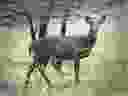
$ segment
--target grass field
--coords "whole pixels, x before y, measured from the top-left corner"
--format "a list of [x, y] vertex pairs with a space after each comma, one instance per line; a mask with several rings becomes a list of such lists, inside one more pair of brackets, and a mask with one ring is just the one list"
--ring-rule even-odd
[[[118, 64], [118, 62], [115, 62], [117, 54], [117, 46], [120, 34], [118, 33], [105, 33], [105, 38], [103, 33], [98, 35], [99, 37], [97, 41], [96, 47], [93, 49], [88, 59], [85, 58], [81, 60], [80, 66], [80, 78], [81, 82], [79, 87], [75, 88], [72, 81], [73, 81], [73, 64], [69, 64], [72, 62], [70, 61], [64, 61], [68, 64], [64, 64], [63, 69], [67, 74], [63, 77], [65, 78], [60, 78], [59, 76], [51, 66], [49, 63], [49, 65], [46, 72], [48, 76], [53, 82], [56, 85], [55, 88], [47, 88], [47, 86], [43, 79], [41, 81], [39, 72], [34, 72], [32, 78], [33, 84], [33, 88], [29, 89], [24, 89], [23, 87], [24, 85], [25, 73], [27, 70], [27, 66], [32, 63], [32, 58], [27, 56], [26, 50], [28, 42], [26, 42], [22, 39], [26, 38], [25, 34], [18, 33], [21, 35], [15, 35], [12, 40], [10, 37], [9, 38], [9, 33], [1, 33], [0, 38], [1, 45], [0, 46], [1, 47], [0, 52], [0, 80], [6, 80], [13, 81], [14, 83], [8, 86], [10, 86], [14, 85], [7, 90], [10, 90], [14, 88], [13, 93], [15, 93], [15, 89], [14, 86], [16, 82], [16, 96], [36, 96], [34, 95], [43, 96], [47, 96], [48, 92], [50, 94], [48, 96], [79, 96], [77, 95], [84, 96], [126, 96], [128, 95], [127, 90], [128, 86], [127, 84], [128, 78], [127, 80], [128, 65], [126, 69], [127, 72], [122, 72], [122, 62], [124, 65], [123, 61]], [[68, 80], [71, 85], [71, 88], [63, 88], [63, 86], [64, 82], [68, 82]], [[7, 91], [2, 91], [2, 88], [0, 92], [2, 96], [7, 95], [7, 92]], [[13, 92], [9, 92], [8, 94], [10, 94]], [[5, 39], [10, 38], [10, 40]], [[108, 82], [111, 81], [112, 79], [112, 82]], [[20, 44], [18, 42], [19, 40]], [[123, 45], [122, 42], [121, 45]], [[5, 38], [2, 37], [7, 37]]]

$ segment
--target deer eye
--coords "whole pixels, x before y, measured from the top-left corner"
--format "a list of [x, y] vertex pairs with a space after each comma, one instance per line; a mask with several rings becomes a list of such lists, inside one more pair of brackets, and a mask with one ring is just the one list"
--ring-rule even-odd
[[87, 23], [91, 18], [89, 16], [88, 17], [87, 15], [85, 19]]

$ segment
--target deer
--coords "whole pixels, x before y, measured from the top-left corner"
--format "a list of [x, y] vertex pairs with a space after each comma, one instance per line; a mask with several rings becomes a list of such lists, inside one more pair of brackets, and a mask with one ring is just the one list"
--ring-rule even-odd
[[[31, 75], [35, 68], [38, 68], [41, 75], [45, 80], [48, 85], [49, 86], [53, 87], [52, 83], [51, 82], [48, 78], [45, 73], [45, 70], [48, 64], [49, 59], [52, 58], [52, 62], [51, 64], [57, 72], [62, 73], [62, 75], [64, 75], [64, 71], [63, 73], [61, 69], [62, 67], [62, 62], [65, 60], [71, 60], [71, 58], [74, 62], [75, 81], [75, 84], [78, 85], [79, 85], [80, 81], [79, 77], [80, 61], [80, 48], [86, 48], [87, 50], [86, 54], [84, 57], [88, 58], [87, 57], [90, 55], [91, 51], [94, 46], [96, 42], [96, 35], [99, 29], [99, 25], [103, 24], [106, 18], [106, 16], [100, 16], [97, 21], [97, 18], [94, 14], [91, 18], [91, 16], [85, 16], [83, 17], [85, 21], [88, 25], [89, 23], [90, 28], [87, 36], [83, 37], [81, 37], [79, 43], [83, 42], [81, 46], [78, 43], [77, 39], [74, 37], [66, 37], [65, 34], [65, 28], [62, 26], [61, 35], [58, 37], [50, 36], [52, 37], [47, 37], [47, 23], [45, 24], [40, 24], [40, 28], [38, 36], [40, 38], [36, 39], [36, 36], [35, 38], [37, 32], [33, 30], [33, 26], [31, 26], [31, 30], [32, 42], [31, 46], [29, 49], [29, 53], [31, 53], [33, 51], [35, 55], [33, 57], [33, 64], [29, 66], [29, 70], [27, 73], [27, 79], [25, 82], [26, 86], [29, 82], [29, 80]], [[66, 21], [65, 17], [64, 16], [61, 23], [62, 23], [63, 26]], [[41, 67], [43, 64], [44, 68], [42, 69]], [[52, 45], [51, 47], [50, 49], [50, 45]], [[66, 84], [65, 87], [67, 86]], [[76, 42], [77, 40], [77, 44]]]

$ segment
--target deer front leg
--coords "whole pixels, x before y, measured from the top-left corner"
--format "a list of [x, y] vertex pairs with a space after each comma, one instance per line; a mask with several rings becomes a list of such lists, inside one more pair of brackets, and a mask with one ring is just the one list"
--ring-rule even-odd
[[35, 67], [33, 63], [31, 66], [30, 64], [28, 71], [26, 75], [25, 86], [26, 89], [27, 87], [28, 89], [29, 83], [31, 88], [32, 86], [31, 82], [32, 83], [30, 80], [32, 73], [33, 72]]
[[33, 61], [34, 59], [33, 64], [29, 65], [28, 71], [26, 75], [25, 86], [25, 88], [29, 88], [28, 87], [30, 83], [30, 87], [32, 87], [32, 82], [30, 80], [32, 73], [34, 70], [34, 69], [38, 67], [37, 57], [38, 58], [37, 56], [33, 56]]

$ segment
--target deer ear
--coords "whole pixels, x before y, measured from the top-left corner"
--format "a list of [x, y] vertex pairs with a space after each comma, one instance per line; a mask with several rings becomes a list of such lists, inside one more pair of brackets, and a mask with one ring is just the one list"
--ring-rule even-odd
[[85, 20], [88, 24], [91, 18], [88, 16], [87, 17], [86, 15]]
[[106, 16], [102, 16], [100, 21], [97, 23], [102, 24], [105, 22], [106, 19]]

